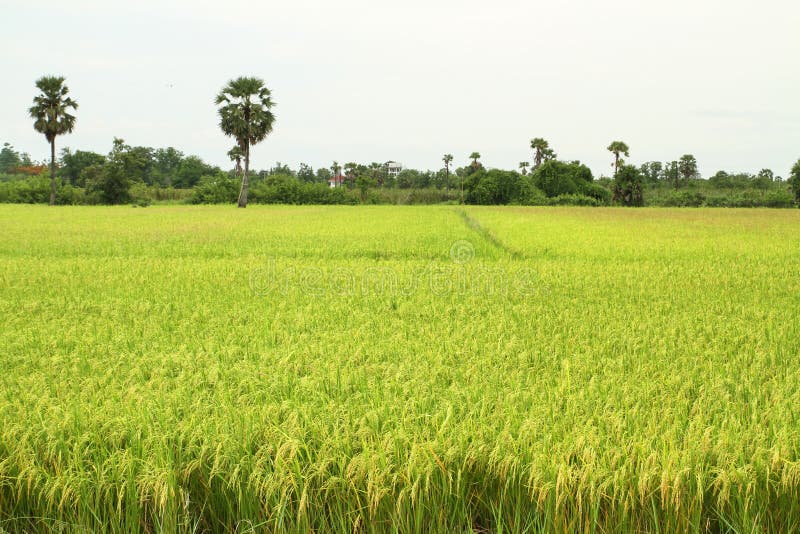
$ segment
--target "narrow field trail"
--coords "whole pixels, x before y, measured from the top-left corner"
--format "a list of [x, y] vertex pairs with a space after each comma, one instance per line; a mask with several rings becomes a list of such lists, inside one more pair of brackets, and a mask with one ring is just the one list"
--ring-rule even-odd
[[461, 209], [455, 211], [462, 219], [468, 228], [473, 231], [486, 241], [509, 256], [512, 259], [518, 260], [521, 259], [527, 259], [527, 257], [523, 252], [516, 250], [505, 243], [489, 230], [482, 225], [479, 220], [471, 216], [464, 210]]

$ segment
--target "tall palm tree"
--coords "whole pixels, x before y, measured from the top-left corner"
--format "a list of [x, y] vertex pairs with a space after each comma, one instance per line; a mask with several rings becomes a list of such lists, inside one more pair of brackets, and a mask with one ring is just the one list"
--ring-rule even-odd
[[237, 177], [242, 173], [242, 162], [243, 154], [242, 150], [238, 144], [226, 153], [234, 164], [234, 171]]
[[615, 155], [615, 160], [613, 165], [615, 172], [615, 176], [616, 176], [621, 164], [624, 162], [621, 159], [620, 154], [624, 154], [625, 157], [629, 157], [629, 149], [628, 145], [623, 142], [619, 141], [614, 141], [606, 148]]
[[58, 135], [70, 133], [74, 130], [76, 117], [69, 113], [70, 109], [77, 110], [78, 104], [68, 96], [69, 88], [64, 84], [65, 78], [60, 76], [44, 76], [36, 81], [36, 87], [42, 92], [33, 99], [34, 104], [29, 110], [29, 114], [34, 120], [34, 129], [45, 135], [51, 149], [50, 173], [51, 187], [49, 205], [55, 205], [55, 140]]
[[452, 154], [445, 154], [443, 157], [443, 161], [445, 165], [445, 179], [446, 191], [450, 192], [449, 191], [449, 168], [450, 164], [454, 159]]
[[533, 168], [536, 169], [545, 161], [556, 158], [556, 154], [549, 146], [549, 142], [542, 138], [535, 138], [530, 141], [530, 146], [534, 153], [534, 161]]
[[530, 163], [526, 161], [524, 161], [519, 163], [519, 167], [523, 176], [527, 175], [527, 169], [530, 165]]
[[270, 109], [276, 104], [272, 101], [270, 90], [264, 86], [263, 80], [253, 77], [240, 77], [229, 82], [217, 96], [215, 101], [216, 105], [221, 106], [218, 110], [220, 117], [220, 127], [225, 134], [235, 139], [242, 153], [244, 164], [240, 194], [238, 200], [238, 207], [243, 208], [247, 206], [249, 164], [250, 160], [250, 147], [265, 139], [272, 132], [275, 116]]

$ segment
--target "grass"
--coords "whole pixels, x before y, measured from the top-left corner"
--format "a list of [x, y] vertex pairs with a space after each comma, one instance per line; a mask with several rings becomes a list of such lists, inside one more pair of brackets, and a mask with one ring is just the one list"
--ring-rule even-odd
[[787, 210], [375, 207], [98, 207], [0, 206], [0, 531], [281, 532], [461, 532], [798, 531], [800, 524], [800, 212]]

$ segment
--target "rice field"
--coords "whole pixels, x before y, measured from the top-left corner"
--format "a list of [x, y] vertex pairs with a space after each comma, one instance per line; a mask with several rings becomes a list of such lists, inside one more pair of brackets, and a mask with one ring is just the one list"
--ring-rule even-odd
[[797, 532], [800, 525], [800, 214], [797, 210], [425, 207], [149, 207], [58, 207], [4, 205], [0, 207], [0, 532]]

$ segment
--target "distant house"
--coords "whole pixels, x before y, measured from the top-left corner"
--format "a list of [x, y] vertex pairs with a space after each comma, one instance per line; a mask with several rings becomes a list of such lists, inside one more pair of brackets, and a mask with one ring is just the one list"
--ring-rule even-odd
[[345, 180], [345, 176], [340, 173], [338, 174], [333, 176], [328, 180], [329, 182], [329, 187], [334, 188], [342, 186]]
[[385, 167], [388, 175], [391, 178], [396, 178], [399, 173], [403, 170], [403, 166], [399, 163], [394, 161], [389, 161], [385, 163]]

